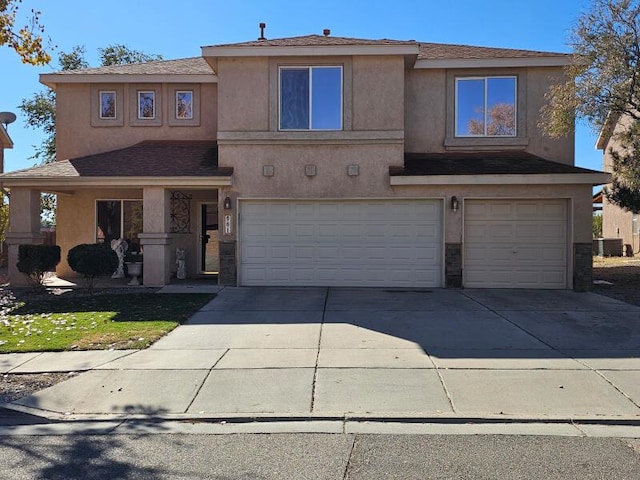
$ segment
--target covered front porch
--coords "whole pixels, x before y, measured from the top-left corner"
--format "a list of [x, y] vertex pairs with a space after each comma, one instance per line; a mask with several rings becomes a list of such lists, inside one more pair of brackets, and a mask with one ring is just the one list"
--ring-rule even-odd
[[[10, 190], [10, 231], [7, 236], [9, 281], [13, 285], [27, 285], [27, 277], [17, 270], [18, 248], [20, 244], [38, 244], [44, 242], [40, 230], [40, 197], [43, 192], [57, 194], [56, 229], [56, 242], [61, 248], [61, 261], [56, 270], [56, 277], [75, 283], [77, 276], [70, 268], [66, 260], [68, 251], [76, 245], [84, 243], [105, 243], [109, 245], [124, 241], [128, 247], [125, 256], [132, 252], [141, 253], [143, 265], [142, 284], [148, 287], [158, 287], [170, 284], [172, 278], [189, 279], [207, 279], [209, 283], [235, 284], [235, 242], [231, 241], [233, 204], [226, 200], [232, 181], [232, 169], [218, 168], [215, 142], [144, 142], [126, 149], [59, 162], [0, 176], [3, 187]], [[226, 221], [226, 232], [219, 228]], [[117, 171], [121, 175], [108, 175]]]

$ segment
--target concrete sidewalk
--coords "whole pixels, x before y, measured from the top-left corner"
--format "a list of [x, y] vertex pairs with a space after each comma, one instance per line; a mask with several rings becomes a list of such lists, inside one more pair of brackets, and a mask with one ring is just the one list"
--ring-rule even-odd
[[561, 291], [489, 290], [416, 290], [327, 288], [227, 288], [187, 322], [146, 350], [0, 355], [0, 373], [89, 370], [73, 378], [4, 407], [65, 419], [110, 419], [131, 416], [179, 419], [229, 419], [240, 418], [342, 420], [347, 419], [456, 422], [505, 421], [582, 421], [640, 425], [640, 308], [596, 294]]

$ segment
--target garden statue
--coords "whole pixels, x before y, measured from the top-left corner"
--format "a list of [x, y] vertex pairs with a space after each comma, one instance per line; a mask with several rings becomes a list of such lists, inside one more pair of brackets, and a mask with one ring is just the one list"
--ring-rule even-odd
[[115, 272], [113, 273], [112, 278], [116, 279], [119, 278], [125, 278], [124, 267], [124, 262], [125, 254], [128, 248], [128, 244], [124, 239], [120, 238], [121, 239], [113, 239], [111, 242], [111, 249], [114, 250], [117, 255], [118, 259], [118, 266]]
[[176, 273], [177, 278], [182, 280], [186, 278], [186, 266], [185, 253], [185, 249], [177, 248], [176, 253], [177, 275]]

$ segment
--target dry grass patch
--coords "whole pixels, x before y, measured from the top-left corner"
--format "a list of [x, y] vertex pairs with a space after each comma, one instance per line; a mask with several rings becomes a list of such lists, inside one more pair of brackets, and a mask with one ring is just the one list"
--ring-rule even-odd
[[594, 292], [640, 306], [640, 257], [594, 257], [593, 264], [593, 275], [594, 281], [602, 281], [609, 282], [610, 285], [596, 283], [593, 287]]

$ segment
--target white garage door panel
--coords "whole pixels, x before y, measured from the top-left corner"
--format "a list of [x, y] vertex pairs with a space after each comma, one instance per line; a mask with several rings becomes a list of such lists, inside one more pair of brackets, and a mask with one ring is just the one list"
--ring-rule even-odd
[[567, 202], [562, 200], [470, 200], [465, 203], [464, 285], [471, 288], [567, 288]]
[[240, 280], [243, 285], [315, 285], [441, 287], [442, 262], [441, 202], [424, 200], [389, 201], [379, 200], [340, 201], [242, 201], [240, 207]]

